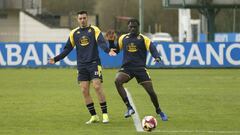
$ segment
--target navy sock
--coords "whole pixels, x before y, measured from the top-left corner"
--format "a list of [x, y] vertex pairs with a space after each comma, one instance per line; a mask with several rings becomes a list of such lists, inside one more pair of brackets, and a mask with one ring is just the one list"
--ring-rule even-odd
[[127, 96], [124, 100], [124, 102], [128, 109], [131, 109], [132, 107], [128, 99], [128, 98]]

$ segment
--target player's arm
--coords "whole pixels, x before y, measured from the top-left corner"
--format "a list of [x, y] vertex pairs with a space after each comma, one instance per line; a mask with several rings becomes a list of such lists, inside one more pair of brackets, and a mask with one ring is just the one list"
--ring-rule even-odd
[[95, 26], [92, 25], [91, 27], [94, 29], [95, 35], [95, 39], [98, 45], [105, 53], [109, 53], [110, 51], [110, 50], [107, 43], [102, 34], [99, 28]]
[[116, 54], [114, 50], [116, 49], [112, 48], [111, 49], [108, 47], [109, 45], [104, 38], [101, 32], [98, 37], [97, 43], [100, 47], [102, 50], [105, 50], [103, 51], [107, 53], [111, 56], [115, 56]]
[[115, 40], [116, 36], [114, 30], [110, 30], [112, 29], [108, 30], [105, 36], [105, 37], [109, 44], [109, 48], [111, 48], [116, 49]]
[[[126, 35], [122, 35], [118, 38], [116, 48], [115, 52], [118, 54], [122, 49], [123, 47], [123, 39], [125, 36]], [[114, 40], [113, 43], [114, 44]], [[110, 42], [109, 41], [109, 43], [110, 43]], [[116, 45], [114, 45], [114, 46], [115, 46]]]
[[109, 45], [104, 38], [99, 28], [95, 26], [92, 25], [91, 27], [94, 29], [95, 35], [95, 39], [100, 48], [106, 53], [107, 53], [111, 56], [115, 56], [116, 54], [114, 51], [114, 49], [111, 49], [108, 47]]
[[116, 45], [115, 42], [115, 38], [116, 38], [115, 34], [113, 30], [109, 30], [106, 35], [106, 40], [107, 40], [109, 44], [109, 48], [113, 49], [115, 53], [117, 53], [118, 54], [120, 50], [119, 47], [119, 43], [118, 41]]
[[116, 49], [116, 46], [114, 40], [108, 40], [109, 45], [109, 49], [110, 48]]
[[[120, 42], [117, 42], [115, 52], [118, 54], [121, 50], [119, 43]], [[115, 47], [115, 44], [114, 45]]]
[[118, 54], [120, 50], [119, 47], [118, 42], [117, 45], [115, 45], [115, 41], [110, 39], [110, 41], [108, 38], [109, 47], [117, 54]]
[[159, 53], [156, 48], [153, 44], [149, 38], [143, 35], [142, 35], [144, 39], [144, 41], [147, 51], [149, 51], [151, 53], [152, 57], [154, 57], [156, 62], [160, 62], [161, 60], [160, 54]]
[[70, 41], [70, 38], [69, 38], [64, 48], [64, 49], [60, 54], [53, 58], [50, 58], [49, 61], [50, 64], [53, 64], [63, 59], [64, 58], [72, 51], [73, 47]]
[[106, 53], [107, 53], [111, 56], [116, 56], [116, 53], [113, 51], [116, 49], [111, 49], [108, 47], [109, 45], [108, 41], [107, 43], [103, 36], [101, 32], [97, 27], [93, 27], [95, 31], [95, 36], [97, 43], [102, 50]]
[[106, 53], [109, 53], [110, 51], [110, 47], [109, 49], [108, 45], [103, 36], [101, 32], [98, 37], [97, 42], [98, 46]]
[[156, 48], [156, 45], [155, 47], [151, 41], [149, 48], [149, 50], [151, 54], [155, 59], [156, 62], [160, 62], [161, 60], [161, 58], [159, 53]]

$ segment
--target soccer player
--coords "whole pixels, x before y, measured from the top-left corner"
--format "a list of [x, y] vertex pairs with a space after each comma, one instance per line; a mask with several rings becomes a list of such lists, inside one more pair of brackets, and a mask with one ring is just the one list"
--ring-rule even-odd
[[91, 119], [85, 123], [88, 124], [94, 123], [100, 121], [98, 116], [95, 110], [93, 101], [89, 91], [90, 87], [90, 81], [92, 81], [93, 88], [94, 88], [97, 94], [98, 100], [99, 100], [103, 116], [102, 123], [109, 123], [109, 118], [107, 112], [107, 105], [104, 92], [102, 86], [102, 73], [101, 62], [99, 57], [98, 46], [111, 56], [115, 56], [117, 54], [113, 50], [108, 48], [108, 45], [98, 27], [88, 24], [88, 15], [87, 11], [81, 11], [77, 13], [77, 20], [80, 26], [71, 31], [68, 39], [63, 51], [55, 57], [49, 59], [49, 64], [53, 64], [57, 62], [62, 59], [70, 53], [74, 47], [76, 47], [77, 57], [78, 80], [81, 88], [85, 103], [91, 115]]
[[[135, 112], [131, 105], [129, 101], [125, 90], [123, 86], [124, 83], [126, 83], [135, 77], [138, 83], [143, 86], [143, 87], [149, 95], [154, 106], [157, 114], [160, 116], [163, 121], [167, 121], [168, 119], [166, 114], [162, 112], [162, 111], [159, 105], [158, 99], [153, 87], [151, 80], [146, 68], [146, 59], [147, 51], [151, 51], [150, 52], [155, 59], [156, 63], [161, 61], [161, 59], [160, 55], [153, 44], [148, 37], [145, 36], [140, 33], [139, 32], [139, 21], [136, 19], [132, 19], [128, 21], [128, 28], [129, 32], [128, 34], [124, 34], [119, 37], [117, 44], [117, 48], [116, 52], [118, 53], [121, 49], [123, 52], [123, 62], [121, 68], [117, 74], [116, 77], [115, 82], [116, 88], [127, 108], [127, 112], [125, 114], [125, 118], [127, 118], [134, 114]], [[108, 43], [112, 43], [114, 42], [110, 42]]]

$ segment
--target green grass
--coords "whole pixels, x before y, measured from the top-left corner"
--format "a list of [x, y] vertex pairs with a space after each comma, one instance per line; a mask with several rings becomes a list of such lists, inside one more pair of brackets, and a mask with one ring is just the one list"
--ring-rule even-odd
[[[75, 69], [0, 69], [0, 134], [3, 135], [85, 135], [113, 135], [147, 134], [136, 132], [132, 119], [127, 119], [123, 118], [125, 107], [114, 86], [113, 81], [117, 70], [107, 69], [103, 70], [104, 78], [104, 88], [107, 99], [110, 118], [111, 122], [107, 124], [100, 123], [91, 125], [85, 125], [85, 123], [90, 117], [84, 104], [80, 89], [77, 83], [77, 73]], [[169, 122], [162, 122], [158, 117], [158, 128], [150, 134], [172, 135], [175, 134], [180, 135], [203, 134], [216, 134], [214, 133], [187, 133], [167, 132], [171, 131], [236, 131], [240, 132], [240, 69], [221, 69], [217, 70], [209, 69], [157, 69], [149, 71], [162, 108], [166, 112], [169, 117]], [[147, 94], [141, 86], [136, 84], [135, 78], [124, 87], [127, 87], [131, 93], [139, 114], [141, 118], [147, 115], [155, 115], [154, 109]], [[91, 89], [97, 111], [100, 115], [100, 109], [94, 90]], [[160, 133], [158, 131], [167, 131]]]

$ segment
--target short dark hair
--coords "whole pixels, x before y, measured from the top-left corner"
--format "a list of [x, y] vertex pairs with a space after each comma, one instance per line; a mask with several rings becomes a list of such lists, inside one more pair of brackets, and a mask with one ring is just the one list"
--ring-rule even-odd
[[138, 20], [134, 18], [133, 18], [128, 21], [128, 25], [131, 23], [137, 23], [139, 27], [140, 24]]
[[77, 15], [85, 14], [88, 15], [88, 12], [84, 10], [77, 12]]

